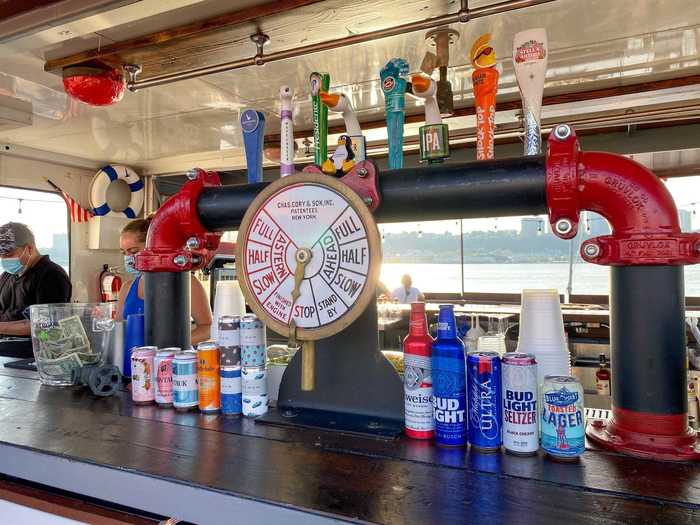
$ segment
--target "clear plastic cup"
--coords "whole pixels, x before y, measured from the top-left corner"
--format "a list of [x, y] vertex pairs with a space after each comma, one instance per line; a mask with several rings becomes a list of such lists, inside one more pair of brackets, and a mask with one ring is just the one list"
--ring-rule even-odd
[[539, 353], [529, 350], [529, 353], [533, 353], [537, 362], [537, 370], [538, 384], [541, 385], [546, 375], [571, 375], [571, 368], [569, 352], [565, 350], [554, 353]]
[[36, 305], [30, 306], [30, 317], [34, 355], [41, 382], [48, 385], [59, 386], [69, 386], [77, 383], [83, 366], [103, 364], [106, 356], [113, 344], [112, 339], [115, 335], [114, 303], [66, 303]]
[[493, 335], [485, 335], [478, 338], [477, 345], [477, 351], [491, 351], [498, 352], [502, 357], [506, 352], [505, 334], [495, 334]]
[[554, 289], [525, 289], [522, 293], [522, 298], [518, 352], [529, 351], [521, 348], [521, 346], [534, 347], [566, 348], [566, 344], [563, 321], [558, 291]]

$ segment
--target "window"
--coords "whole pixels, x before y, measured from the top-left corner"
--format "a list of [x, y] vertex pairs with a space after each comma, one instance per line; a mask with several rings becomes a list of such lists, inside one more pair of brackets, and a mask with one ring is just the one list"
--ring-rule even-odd
[[24, 223], [29, 226], [35, 236], [37, 247], [42, 254], [48, 254], [53, 262], [63, 267], [68, 274], [70, 270], [70, 237], [67, 208], [63, 199], [55, 193], [33, 190], [29, 190], [0, 186], [0, 225], [11, 221]]

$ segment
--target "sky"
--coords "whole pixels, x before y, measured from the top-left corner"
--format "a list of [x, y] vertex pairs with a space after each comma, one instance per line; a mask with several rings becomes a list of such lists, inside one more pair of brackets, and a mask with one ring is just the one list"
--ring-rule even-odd
[[0, 186], [0, 225], [11, 221], [25, 223], [31, 228], [35, 236], [38, 247], [49, 247], [53, 245], [53, 234], [67, 233], [67, 208], [63, 199], [56, 194], [31, 190], [23, 190]]

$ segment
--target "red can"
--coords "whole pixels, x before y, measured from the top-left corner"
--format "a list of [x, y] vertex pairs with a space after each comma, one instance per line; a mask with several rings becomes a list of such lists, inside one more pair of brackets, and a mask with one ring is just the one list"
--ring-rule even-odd
[[411, 306], [411, 311], [409, 325], [409, 333], [403, 341], [404, 365], [405, 430], [406, 435], [415, 439], [431, 439], [435, 437], [432, 397], [433, 393], [432, 380], [432, 367], [431, 363], [433, 338], [429, 335], [424, 302], [413, 302]]
[[220, 379], [220, 358], [218, 345], [212, 341], [206, 341], [199, 344], [197, 348], [198, 366], [199, 407], [201, 412], [206, 413], [218, 413], [221, 408]]

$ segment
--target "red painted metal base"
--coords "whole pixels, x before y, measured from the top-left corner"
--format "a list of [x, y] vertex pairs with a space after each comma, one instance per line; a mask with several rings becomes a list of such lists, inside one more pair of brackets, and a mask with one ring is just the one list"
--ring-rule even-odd
[[687, 422], [687, 414], [663, 415], [635, 412], [619, 408], [613, 407], [612, 414], [607, 421], [599, 419], [589, 420], [586, 431], [587, 437], [596, 444], [607, 449], [642, 458], [671, 461], [693, 461], [700, 460], [700, 441], [695, 431], [689, 428]]

